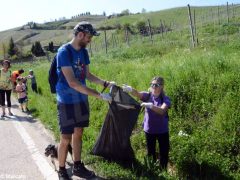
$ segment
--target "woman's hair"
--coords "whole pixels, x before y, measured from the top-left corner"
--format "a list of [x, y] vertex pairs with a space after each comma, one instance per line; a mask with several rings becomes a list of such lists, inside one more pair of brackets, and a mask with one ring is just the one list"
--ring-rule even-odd
[[25, 70], [21, 69], [17, 71], [21, 74], [25, 72], [23, 71]]
[[8, 68], [12, 67], [11, 66], [11, 64], [9, 60], [5, 59], [2, 61], [2, 66], [5, 62], [6, 63], [8, 64]]
[[164, 85], [164, 79], [162, 77], [158, 76], [157, 76], [153, 78], [151, 82], [153, 81], [157, 81], [158, 84], [163, 85]]

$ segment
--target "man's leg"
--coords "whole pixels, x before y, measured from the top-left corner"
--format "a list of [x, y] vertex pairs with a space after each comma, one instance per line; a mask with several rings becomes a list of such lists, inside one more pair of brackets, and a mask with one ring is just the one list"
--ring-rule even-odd
[[58, 148], [58, 155], [59, 167], [65, 167], [66, 157], [67, 159], [68, 148], [68, 144], [69, 144], [71, 140], [71, 136], [73, 135], [70, 134], [61, 134], [59, 147]]
[[73, 136], [72, 136], [73, 154], [74, 163], [73, 174], [74, 175], [79, 177], [88, 179], [89, 178], [93, 178], [95, 176], [94, 172], [89, 170], [85, 167], [83, 161], [82, 163], [81, 159], [82, 143], [83, 129], [84, 128], [76, 127], [75, 126]]
[[61, 132], [60, 141], [58, 149], [59, 170], [58, 172], [59, 180], [68, 180], [70, 179], [68, 175], [67, 171], [65, 167], [65, 163], [67, 158], [68, 151], [68, 147], [71, 141], [73, 132], [74, 132], [74, 127], [68, 124], [69, 122], [70, 116], [69, 109], [70, 109], [68, 105], [64, 104], [62, 104], [58, 102], [57, 108], [58, 110], [58, 118], [60, 130]]
[[76, 161], [81, 161], [81, 157], [82, 143], [82, 139], [83, 131], [84, 129], [79, 127], [75, 127], [74, 130], [74, 134], [73, 132], [72, 138], [73, 154], [73, 159], [76, 163]]

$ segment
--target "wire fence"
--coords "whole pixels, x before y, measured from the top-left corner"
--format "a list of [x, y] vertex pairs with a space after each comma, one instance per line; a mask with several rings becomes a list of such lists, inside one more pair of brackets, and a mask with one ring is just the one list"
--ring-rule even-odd
[[[143, 43], [156, 44], [160, 42], [164, 44], [171, 44], [177, 46], [183, 46], [193, 48], [200, 44], [204, 45], [205, 44], [204, 40], [210, 39], [216, 42], [220, 39], [228, 40], [228, 36], [233, 33], [240, 33], [240, 22], [239, 24], [240, 16], [240, 5], [236, 4], [229, 5], [228, 3], [225, 5], [204, 8], [200, 7], [191, 7], [189, 4], [186, 9], [185, 23], [179, 23], [175, 20], [169, 22], [163, 19], [159, 19], [159, 25], [152, 26], [151, 19], [147, 19], [145, 32], [138, 31], [127, 28], [116, 31], [117, 30], [105, 30], [101, 33], [100, 37], [93, 39], [93, 40], [89, 48], [91, 55], [94, 55], [94, 53], [103, 52], [107, 53], [116, 48], [129, 47], [135, 44]], [[215, 32], [216, 33], [221, 36], [212, 36]]]

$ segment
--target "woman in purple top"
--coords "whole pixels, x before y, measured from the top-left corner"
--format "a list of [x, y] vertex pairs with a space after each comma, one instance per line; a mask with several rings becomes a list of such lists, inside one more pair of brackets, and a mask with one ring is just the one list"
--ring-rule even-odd
[[138, 97], [142, 102], [141, 106], [145, 107], [145, 111], [144, 118], [143, 127], [146, 137], [148, 156], [149, 156], [156, 160], [156, 141], [158, 141], [159, 147], [160, 153], [159, 151], [160, 157], [160, 165], [162, 169], [167, 169], [169, 150], [169, 132], [168, 123], [169, 119], [168, 114], [168, 109], [170, 108], [171, 104], [169, 97], [165, 95], [164, 90], [164, 79], [161, 77], [154, 77], [151, 82], [150, 87], [150, 92], [140, 92], [128, 85], [123, 85], [123, 91], [129, 92], [134, 96]]

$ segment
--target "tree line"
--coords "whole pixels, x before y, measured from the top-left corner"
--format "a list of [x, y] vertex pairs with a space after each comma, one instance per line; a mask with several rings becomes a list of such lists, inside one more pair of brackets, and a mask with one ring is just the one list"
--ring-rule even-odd
[[30, 52], [27, 52], [25, 55], [22, 50], [22, 46], [15, 43], [12, 37], [11, 37], [7, 46], [3, 43], [2, 46], [3, 54], [4, 58], [18, 59], [22, 58], [26, 58], [30, 56], [34, 56], [38, 57], [40, 56], [44, 56], [46, 55], [46, 51], [55, 52], [56, 52], [58, 46], [54, 46], [54, 44], [51, 40], [51, 42], [49, 42], [48, 46], [47, 46], [43, 48], [40, 42], [41, 41], [37, 41], [33, 44], [32, 45]]

